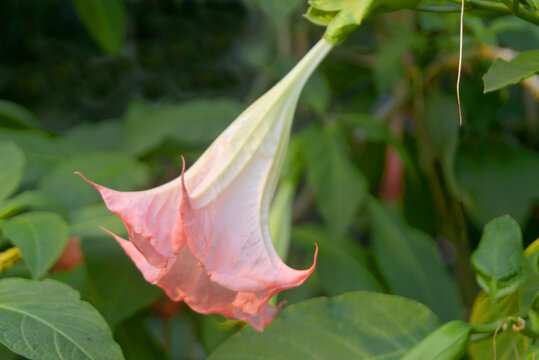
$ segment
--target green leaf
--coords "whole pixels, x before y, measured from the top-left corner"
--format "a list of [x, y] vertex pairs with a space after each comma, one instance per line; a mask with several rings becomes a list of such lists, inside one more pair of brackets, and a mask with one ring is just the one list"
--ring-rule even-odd
[[521, 296], [521, 304], [531, 304], [534, 298], [537, 296], [539, 287], [539, 239], [536, 239], [533, 243], [528, 246], [525, 251], [525, 255], [527, 266], [526, 275], [524, 281], [520, 287], [519, 292]]
[[369, 203], [369, 210], [371, 217], [371, 221], [374, 251], [382, 272], [385, 276], [390, 288], [393, 293], [411, 298], [421, 302], [430, 307], [443, 321], [447, 321], [460, 318], [461, 306], [457, 287], [441, 260], [441, 255], [437, 250], [432, 238], [416, 229], [409, 228], [403, 221], [383, 207], [377, 200], [373, 199]]
[[[493, 341], [493, 337], [488, 337], [479, 341], [475, 341], [470, 344], [469, 351], [470, 360], [498, 359], [496, 360], [515, 360], [515, 354], [513, 341], [521, 355], [527, 344], [526, 337], [519, 333], [512, 333], [508, 325], [508, 331], [499, 330], [496, 336], [496, 357], [494, 356]], [[470, 324], [490, 324], [501, 319], [506, 316], [513, 316], [519, 313], [521, 309], [519, 302], [519, 294], [516, 292], [498, 299], [496, 303], [497, 309], [492, 308], [493, 301], [485, 292], [481, 291], [474, 303], [470, 317]]]
[[445, 324], [429, 335], [420, 343], [406, 353], [402, 360], [453, 360], [460, 359], [466, 351], [470, 337], [471, 327], [468, 323], [458, 320]]
[[67, 242], [69, 232], [69, 228], [66, 222], [57, 214], [45, 212], [31, 212], [16, 216], [4, 222], [0, 222], [0, 229], [5, 236], [10, 239], [13, 244], [20, 249], [23, 258], [33, 278], [36, 279], [41, 278], [55, 262], [61, 254]]
[[25, 128], [40, 127], [39, 123], [32, 112], [25, 108], [13, 102], [5, 100], [0, 100], [0, 127]]
[[0, 141], [0, 202], [17, 190], [22, 179], [25, 160], [23, 152], [14, 144], [10, 142]]
[[302, 134], [303, 145], [307, 170], [307, 180], [314, 190], [319, 211], [329, 225], [333, 238], [337, 241], [343, 236], [354, 218], [367, 193], [367, 186], [366, 181], [361, 173], [350, 160], [345, 150], [341, 135], [332, 129], [324, 130], [316, 126], [312, 126]]
[[210, 356], [208, 360], [217, 360], [232, 359], [236, 360], [260, 358], [267, 359], [382, 359], [387, 360], [400, 359], [405, 352], [419, 342], [437, 326], [437, 319], [426, 307], [414, 301], [396, 296], [365, 292], [355, 292], [329, 298], [315, 298], [287, 307], [278, 313], [273, 323], [260, 333], [249, 327], [243, 329], [224, 343]]
[[318, 116], [325, 116], [329, 107], [331, 99], [331, 91], [327, 77], [317, 70], [311, 76], [305, 86], [300, 98], [300, 104], [305, 104], [315, 112]]
[[119, 236], [127, 237], [127, 232], [125, 226], [118, 216], [114, 214], [108, 209], [104, 203], [100, 202], [85, 206], [70, 212], [69, 219], [71, 230], [71, 235], [84, 237], [100, 237], [109, 236], [99, 227], [103, 227], [111, 231]]
[[0, 342], [14, 352], [33, 360], [46, 360], [71, 359], [84, 360], [88, 359], [97, 360], [105, 359], [110, 360], [123, 359], [120, 347], [113, 341], [110, 330], [100, 314], [87, 303], [80, 300], [79, 293], [61, 283], [51, 280], [46, 280], [41, 282], [15, 278], [0, 280]]
[[331, 240], [331, 237], [327, 230], [319, 226], [312, 225], [308, 226], [294, 227], [293, 234], [294, 243], [298, 243], [308, 250], [312, 251], [315, 243], [318, 244], [319, 250], [316, 272], [319, 278], [320, 284], [325, 293], [332, 296], [341, 294], [346, 292], [362, 290], [371, 291], [380, 291], [381, 288], [377, 280], [370, 271], [366, 265], [366, 257], [359, 246], [352, 240], [345, 239], [338, 244]]
[[210, 144], [241, 111], [242, 105], [233, 100], [223, 99], [209, 100], [205, 99], [189, 100], [176, 105], [169, 105], [153, 108], [141, 102], [134, 102], [130, 106], [125, 117], [126, 125], [126, 140], [124, 144], [125, 151], [134, 155], [143, 155], [154, 149], [167, 139], [177, 141], [187, 147], [204, 147]]
[[120, 324], [115, 330], [113, 335], [120, 345], [124, 353], [127, 360], [147, 360], [168, 359], [162, 344], [159, 344], [149, 331], [146, 324], [146, 317], [142, 316], [135, 316]]
[[339, 116], [339, 122], [348, 124], [365, 136], [371, 141], [381, 141], [392, 147], [398, 153], [407, 169], [408, 173], [415, 177], [417, 171], [414, 166], [406, 149], [400, 140], [395, 137], [391, 132], [387, 124], [367, 114], [354, 114], [350, 113]]
[[126, 12], [125, 5], [123, 0], [72, 0], [76, 10], [80, 18], [94, 39], [101, 47], [105, 51], [115, 55], [119, 53], [125, 40], [125, 32]]
[[404, 54], [413, 50], [424, 48], [426, 44], [426, 39], [421, 35], [416, 33], [400, 30], [395, 36], [381, 44], [377, 50], [376, 57], [376, 61], [374, 62], [373, 73], [376, 86], [379, 93], [390, 92], [392, 87], [407, 69], [401, 60]]
[[[533, 345], [529, 347], [526, 352], [526, 358], [525, 356], [524, 360], [537, 360], [535, 359], [539, 358], [539, 347]], [[539, 9], [539, 5], [538, 3], [538, 7]]]
[[271, 207], [269, 219], [271, 236], [276, 252], [282, 260], [286, 260], [288, 254], [290, 242], [290, 237], [292, 218], [292, 210], [296, 186], [293, 180], [281, 181], [276, 193]]
[[473, 253], [471, 259], [472, 266], [475, 270], [478, 282], [481, 286], [488, 294], [497, 298], [515, 291], [523, 281], [525, 276], [526, 266], [523, 249], [522, 235], [518, 223], [509, 216], [505, 215], [489, 222], [484, 228], [478, 248]]
[[148, 177], [147, 168], [135, 159], [125, 154], [110, 152], [97, 152], [72, 157], [60, 163], [41, 180], [39, 188], [52, 196], [65, 207], [70, 210], [83, 206], [100, 199], [99, 193], [91, 186], [85, 182], [73, 172], [79, 171], [87, 178], [92, 181], [116, 190], [134, 190], [146, 184]]
[[303, 1], [301, 0], [274, 1], [258, 0], [249, 0], [248, 3], [253, 3], [265, 13], [275, 24], [280, 25], [282, 22], [302, 5]]
[[484, 76], [485, 93], [499, 89], [520, 82], [520, 81], [533, 75], [539, 73], [539, 50], [530, 50], [521, 53], [509, 62], [499, 59], [496, 60]]
[[95, 151], [116, 150], [120, 149], [124, 140], [125, 134], [124, 124], [122, 122], [115, 120], [108, 120], [96, 123], [86, 123], [80, 124], [75, 127], [70, 129], [66, 134], [66, 138], [75, 143], [82, 148]]
[[53, 166], [59, 162], [77, 153], [76, 148], [62, 137], [53, 137], [43, 131], [35, 130], [20, 130], [0, 128], [0, 141], [5, 140], [15, 143], [24, 153], [26, 164], [24, 171], [23, 186], [34, 186], [37, 181]]
[[52, 210], [56, 212], [61, 212], [62, 208], [55, 200], [54, 198], [43, 192], [35, 190], [28, 190], [17, 195], [5, 201], [0, 203], [0, 219], [9, 217], [16, 213], [29, 209], [34, 210]]
[[17, 355], [1, 344], [0, 345], [0, 359], [5, 360], [18, 360], [20, 359], [18, 355]]
[[458, 183], [460, 190], [463, 194], [462, 200], [465, 208], [478, 227], [484, 226], [490, 220], [504, 214], [510, 214], [522, 227], [526, 224], [533, 208], [539, 198], [539, 187], [536, 180], [539, 176], [539, 154], [519, 147], [512, 147], [500, 142], [478, 145], [461, 146], [457, 155], [455, 168]]
[[96, 238], [86, 238], [82, 245], [88, 272], [88, 287], [87, 292], [89, 300], [103, 315], [112, 328], [138, 311], [147, 307], [164, 293], [161, 289], [147, 282], [131, 260], [111, 236], [106, 235]]

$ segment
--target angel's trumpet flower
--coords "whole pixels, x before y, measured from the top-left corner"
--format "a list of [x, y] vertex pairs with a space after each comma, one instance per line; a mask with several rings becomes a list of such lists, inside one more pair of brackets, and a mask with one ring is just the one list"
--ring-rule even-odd
[[295, 270], [284, 264], [275, 251], [270, 234], [268, 221], [270, 204], [276, 187], [288, 143], [293, 116], [300, 93], [309, 76], [333, 46], [321, 39], [300, 62], [277, 84], [248, 108], [217, 138], [192, 167], [175, 180], [154, 189], [138, 192], [118, 192], [90, 182], [100, 193], [108, 208], [122, 219], [128, 231], [130, 242], [112, 234], [141, 271], [146, 280], [159, 286], [174, 300], [182, 300], [199, 313], [218, 313], [230, 318], [242, 319], [261, 332], [273, 319], [278, 309], [268, 304], [269, 299], [280, 291], [301, 285], [314, 270], [316, 262], [308, 270]]

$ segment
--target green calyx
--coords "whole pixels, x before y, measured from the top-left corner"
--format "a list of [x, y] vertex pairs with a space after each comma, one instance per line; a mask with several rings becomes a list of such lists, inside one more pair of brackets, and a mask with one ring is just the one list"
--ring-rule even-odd
[[305, 17], [315, 24], [327, 27], [324, 37], [328, 42], [334, 45], [338, 44], [344, 41], [352, 31], [353, 31], [369, 16], [406, 9], [415, 8], [420, 0], [309, 0], [310, 7], [305, 15]]

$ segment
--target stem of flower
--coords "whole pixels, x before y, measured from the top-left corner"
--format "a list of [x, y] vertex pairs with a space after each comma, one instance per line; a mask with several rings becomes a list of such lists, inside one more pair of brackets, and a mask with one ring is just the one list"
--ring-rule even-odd
[[17, 262], [22, 259], [22, 256], [20, 251], [17, 247], [13, 247], [0, 253], [0, 274], [9, 269]]

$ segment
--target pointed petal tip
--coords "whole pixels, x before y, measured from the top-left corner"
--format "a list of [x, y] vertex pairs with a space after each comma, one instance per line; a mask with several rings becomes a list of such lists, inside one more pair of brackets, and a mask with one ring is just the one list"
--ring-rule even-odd
[[80, 176], [84, 181], [94, 187], [94, 188], [100, 192], [102, 191], [100, 190], [104, 188], [104, 187], [89, 180], [80, 172], [76, 171], [72, 174]]

